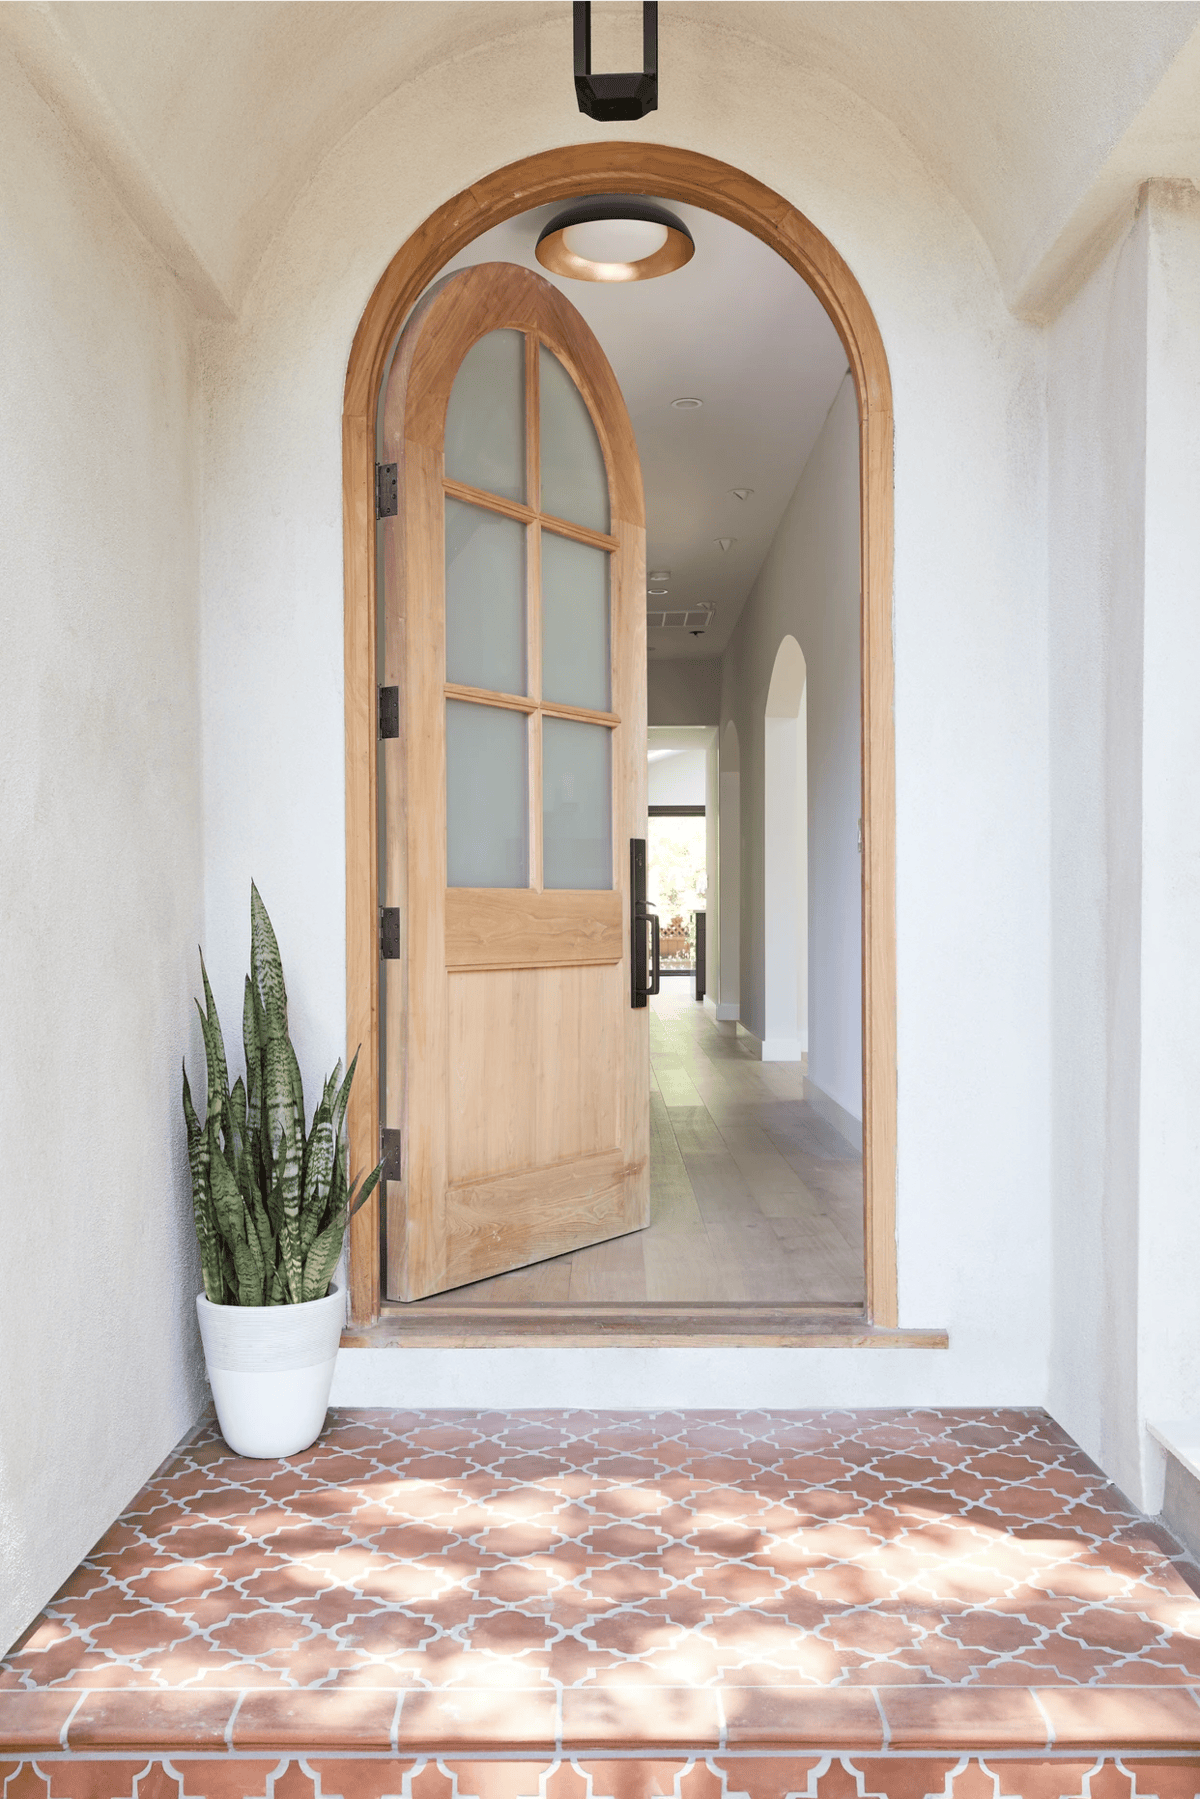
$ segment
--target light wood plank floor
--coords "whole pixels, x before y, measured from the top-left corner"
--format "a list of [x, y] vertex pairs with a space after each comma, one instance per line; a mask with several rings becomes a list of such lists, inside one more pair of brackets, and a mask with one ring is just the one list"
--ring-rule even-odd
[[694, 998], [691, 978], [672, 977], [651, 1006], [651, 1224], [644, 1230], [416, 1303], [423, 1309], [446, 1305], [664, 1301], [863, 1302], [862, 1157], [803, 1098], [802, 1065], [761, 1063], [756, 1041], [734, 1023], [718, 1023]]

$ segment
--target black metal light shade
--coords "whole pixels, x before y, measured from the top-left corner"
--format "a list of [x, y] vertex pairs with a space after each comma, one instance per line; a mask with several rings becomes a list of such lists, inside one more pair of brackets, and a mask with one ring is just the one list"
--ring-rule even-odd
[[580, 110], [597, 121], [608, 122], [641, 118], [658, 107], [658, 0], [643, 0], [643, 68], [640, 73], [594, 74], [591, 67], [591, 0], [573, 0], [575, 86]]
[[629, 282], [655, 278], [685, 265], [694, 255], [694, 242], [684, 222], [659, 204], [633, 196], [605, 195], [582, 200], [555, 217], [541, 233], [535, 250], [538, 261], [553, 273], [575, 279], [603, 282]]

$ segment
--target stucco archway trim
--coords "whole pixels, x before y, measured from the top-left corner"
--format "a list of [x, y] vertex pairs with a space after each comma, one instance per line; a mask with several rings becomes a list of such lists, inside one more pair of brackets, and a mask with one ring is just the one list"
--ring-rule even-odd
[[[447, 201], [413, 233], [387, 267], [364, 310], [350, 353], [343, 409], [343, 491], [345, 603], [347, 1042], [363, 1046], [363, 1069], [351, 1100], [349, 1125], [352, 1165], [368, 1169], [378, 1157], [379, 926], [376, 759], [377, 721], [374, 477], [376, 410], [390, 347], [411, 307], [446, 263], [481, 233], [517, 213], [588, 192], [645, 192], [706, 208], [752, 232], [792, 265], [821, 299], [845, 347], [859, 402], [862, 594], [864, 1208], [867, 1311], [872, 1324], [888, 1329], [898, 1324], [895, 1239], [896, 1087], [895, 807], [892, 620], [893, 542], [893, 429], [890, 373], [878, 324], [852, 271], [821, 232], [782, 196], [729, 164], [689, 151], [649, 142], [565, 146], [499, 169]], [[350, 1233], [350, 1315], [362, 1324], [380, 1310], [378, 1210], [369, 1204], [354, 1219]]]

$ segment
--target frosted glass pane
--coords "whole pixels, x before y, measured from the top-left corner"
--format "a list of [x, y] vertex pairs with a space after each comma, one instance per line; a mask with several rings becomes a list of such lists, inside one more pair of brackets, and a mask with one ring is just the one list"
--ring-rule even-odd
[[525, 586], [525, 527], [513, 520], [448, 497], [445, 512], [446, 586], [445, 590], [446, 678], [449, 682], [516, 694], [526, 693]]
[[609, 625], [609, 552], [541, 530], [543, 635], [543, 698], [554, 702], [604, 711], [611, 709], [611, 667]]
[[611, 732], [607, 727], [543, 716], [543, 882], [546, 889], [612, 889], [612, 819]]
[[526, 888], [528, 884], [527, 720], [525, 714], [451, 699], [446, 703], [447, 877], [448, 886]]
[[445, 437], [445, 470], [447, 477], [513, 500], [525, 501], [525, 420], [524, 335], [516, 330], [493, 331], [478, 341], [466, 355], [455, 378], [448, 407]]
[[540, 353], [540, 417], [541, 511], [607, 533], [610, 520], [608, 482], [603, 456], [590, 414], [571, 377], [553, 354], [542, 347]]

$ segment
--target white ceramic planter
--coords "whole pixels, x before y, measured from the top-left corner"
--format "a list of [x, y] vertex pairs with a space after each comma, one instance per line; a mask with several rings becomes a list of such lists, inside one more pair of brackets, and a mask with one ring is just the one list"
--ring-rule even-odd
[[256, 1307], [214, 1305], [201, 1293], [196, 1301], [209, 1378], [223, 1438], [236, 1455], [266, 1460], [298, 1453], [312, 1444], [321, 1431], [326, 1414], [345, 1311], [345, 1290], [335, 1284], [324, 1298], [295, 1305]]

